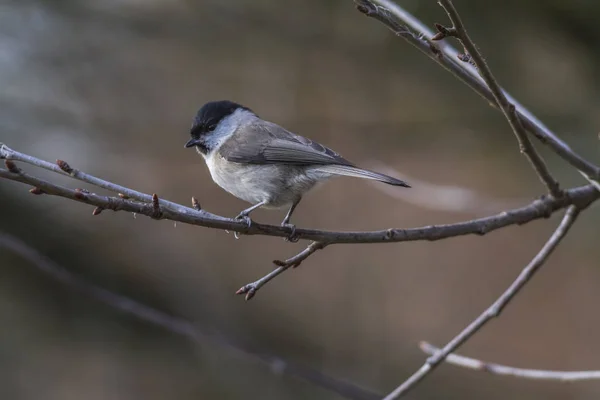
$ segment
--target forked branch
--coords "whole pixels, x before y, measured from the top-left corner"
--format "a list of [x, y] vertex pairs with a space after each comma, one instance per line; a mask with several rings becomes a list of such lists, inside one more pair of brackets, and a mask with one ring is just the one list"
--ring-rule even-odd
[[[390, 0], [354, 0], [357, 6], [358, 11], [384, 24], [396, 35], [404, 39], [452, 74], [485, 99], [494, 107], [498, 109], [498, 104], [494, 95], [478, 71], [471, 64], [459, 60], [460, 53], [447, 44], [440, 45], [431, 39], [436, 35], [429, 28], [405, 10]], [[508, 102], [515, 104], [515, 112], [525, 130], [533, 135], [571, 165], [581, 172], [586, 179], [600, 182], [600, 167], [582, 157], [572, 149], [553, 132], [514, 99], [501, 89]]]
[[522, 153], [526, 156], [542, 182], [547, 188], [550, 194], [556, 197], [562, 196], [562, 192], [557, 181], [553, 178], [541, 156], [538, 153], [529, 139], [516, 111], [515, 105], [509, 102], [508, 100], [481, 53], [470, 38], [454, 6], [450, 0], [439, 0], [439, 4], [444, 8], [448, 15], [453, 25], [450, 29], [437, 23], [438, 34], [433, 37], [432, 40], [441, 40], [448, 36], [456, 37], [464, 47], [468, 55], [467, 59], [472, 61], [477, 68], [492, 94], [494, 98], [495, 102], [506, 118], [518, 141]]
[[[566, 144], [514, 100], [501, 88], [477, 47], [469, 36], [451, 0], [439, 0], [439, 4], [443, 7], [452, 23], [451, 28], [436, 23], [438, 33], [434, 34], [419, 21], [389, 0], [355, 0], [359, 11], [383, 23], [397, 35], [405, 39], [464, 82], [504, 114], [519, 143], [521, 151], [527, 158], [552, 197], [559, 198], [568, 194], [560, 190], [558, 182], [553, 178], [541, 156], [537, 152], [528, 137], [527, 132], [531, 133], [573, 166], [590, 182], [592, 187], [600, 190], [600, 168], [577, 154]], [[569, 229], [582, 207], [570, 206], [561, 224], [547, 243], [511, 286], [504, 292], [502, 296], [442, 349], [434, 353], [423, 366], [386, 397], [386, 400], [396, 399], [405, 394], [442, 362], [445, 358], [486, 324], [491, 318], [496, 317], [541, 266]], [[465, 48], [465, 54], [460, 54], [448, 45], [438, 46], [437, 42], [447, 37], [456, 37]], [[406, 25], [410, 26], [418, 32], [414, 33]]]
[[399, 398], [413, 388], [432, 371], [442, 363], [449, 354], [453, 352], [470, 338], [492, 319], [499, 316], [502, 311], [509, 303], [529, 281], [540, 268], [565, 236], [575, 221], [580, 211], [576, 206], [570, 206], [560, 224], [547, 242], [532, 260], [522, 271], [512, 284], [499, 296], [497, 300], [440, 350], [436, 352], [430, 357], [426, 361], [419, 369], [385, 398], [385, 400], [393, 400]]

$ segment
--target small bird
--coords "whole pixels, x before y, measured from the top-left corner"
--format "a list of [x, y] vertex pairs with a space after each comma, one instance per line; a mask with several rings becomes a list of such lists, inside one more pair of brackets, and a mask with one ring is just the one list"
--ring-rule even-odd
[[379, 173], [359, 168], [330, 149], [312, 140], [295, 134], [274, 123], [262, 119], [250, 109], [232, 101], [224, 100], [209, 102], [201, 107], [194, 118], [190, 132], [191, 138], [185, 145], [186, 148], [195, 147], [198, 153], [204, 158], [214, 182], [229, 193], [252, 204], [252, 206], [240, 212], [236, 219], [242, 219], [251, 224], [249, 214], [258, 208], [278, 209], [290, 207], [281, 225], [288, 226], [295, 232], [295, 226], [289, 223], [292, 214], [302, 198], [316, 184], [336, 176], [348, 176], [374, 180], [395, 186], [410, 187], [407, 183], [395, 178]]

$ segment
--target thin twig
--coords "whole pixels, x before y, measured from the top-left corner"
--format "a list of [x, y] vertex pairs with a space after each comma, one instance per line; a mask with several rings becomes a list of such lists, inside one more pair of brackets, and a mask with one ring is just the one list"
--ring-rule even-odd
[[[509, 376], [535, 380], [545, 380], [565, 382], [570, 382], [586, 380], [596, 380], [600, 379], [600, 371], [565, 371], [545, 370], [522, 368], [508, 366], [476, 359], [456, 354], [449, 354], [445, 360], [446, 363], [470, 369], [486, 372], [495, 375]], [[422, 351], [428, 354], [432, 355], [442, 350], [426, 342], [422, 342], [418, 345]]]
[[518, 141], [521, 151], [527, 158], [538, 175], [540, 179], [546, 186], [550, 194], [556, 197], [562, 196], [562, 192], [557, 181], [553, 178], [541, 156], [536, 151], [528, 137], [527, 133], [518, 117], [515, 106], [509, 102], [499, 84], [480, 51], [469, 36], [463, 23], [451, 0], [439, 0], [439, 4], [443, 7], [453, 25], [450, 29], [437, 25], [440, 35], [434, 39], [439, 40], [447, 36], [452, 36], [457, 38], [465, 48], [476, 67], [492, 93], [496, 103], [506, 118]]
[[273, 263], [278, 266], [276, 269], [254, 282], [242, 286], [235, 294], [246, 294], [245, 299], [248, 300], [252, 298], [260, 288], [280, 274], [284, 272], [291, 267], [294, 268], [298, 267], [304, 260], [317, 251], [325, 248], [327, 244], [320, 242], [312, 242], [310, 245], [296, 255], [284, 261], [274, 260]]
[[448, 355], [453, 352], [491, 320], [499, 316], [502, 311], [509, 303], [530, 280], [543, 264], [565, 236], [575, 221], [580, 211], [577, 207], [571, 205], [566, 212], [560, 224], [549, 239], [542, 248], [532, 260], [521, 272], [514, 282], [508, 287], [497, 300], [440, 350], [426, 360], [419, 370], [418, 370], [387, 396], [383, 400], [391, 400], [399, 398], [410, 390], [445, 360]]
[[70, 288], [89, 296], [114, 308], [119, 311], [129, 314], [139, 319], [163, 328], [170, 332], [183, 336], [201, 345], [208, 341], [234, 351], [244, 356], [264, 364], [274, 373], [279, 375], [284, 374], [296, 377], [349, 399], [358, 400], [372, 400], [381, 398], [381, 395], [350, 382], [333, 377], [315, 369], [287, 361], [277, 356], [266, 354], [250, 349], [235, 341], [220, 334], [212, 332], [208, 329], [202, 329], [189, 321], [166, 313], [141, 303], [126, 296], [111, 292], [101, 287], [92, 284], [70, 272], [19, 239], [6, 233], [0, 232], [0, 247], [4, 247], [19, 255], [47, 275]]
[[[376, 0], [376, 2], [369, 0], [354, 0], [360, 12], [381, 22], [385, 25], [396, 35], [406, 40], [445, 69], [451, 73], [481, 96], [492, 106], [498, 108], [494, 96], [475, 68], [469, 63], [458, 61], [459, 52], [448, 44], [439, 45], [431, 40], [435, 34], [416, 18], [396, 4], [389, 0]], [[517, 114], [524, 128], [535, 136], [543, 143], [547, 145], [563, 159], [580, 171], [584, 172], [590, 180], [600, 181], [600, 168], [573, 151], [570, 147], [540, 121], [530, 112], [504, 91], [509, 102], [515, 105]], [[417, 32], [412, 33], [411, 29]]]

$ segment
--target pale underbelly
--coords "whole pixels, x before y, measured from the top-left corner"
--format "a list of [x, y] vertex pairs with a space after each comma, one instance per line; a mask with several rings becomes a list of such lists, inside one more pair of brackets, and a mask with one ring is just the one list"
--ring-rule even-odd
[[266, 202], [264, 208], [280, 208], [287, 207], [300, 199], [304, 193], [311, 189], [316, 183], [314, 177], [305, 175], [303, 168], [284, 165], [255, 165], [230, 163], [220, 159], [217, 163], [207, 162], [213, 180], [222, 188], [233, 195], [252, 204]]

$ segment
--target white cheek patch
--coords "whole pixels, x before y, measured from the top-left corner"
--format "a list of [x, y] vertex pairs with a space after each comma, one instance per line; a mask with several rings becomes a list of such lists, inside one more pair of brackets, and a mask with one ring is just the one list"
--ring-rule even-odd
[[237, 109], [235, 112], [221, 120], [214, 131], [204, 139], [206, 147], [211, 150], [217, 150], [226, 140], [230, 138], [243, 122], [244, 120], [255, 116], [250, 112], [243, 109]]

